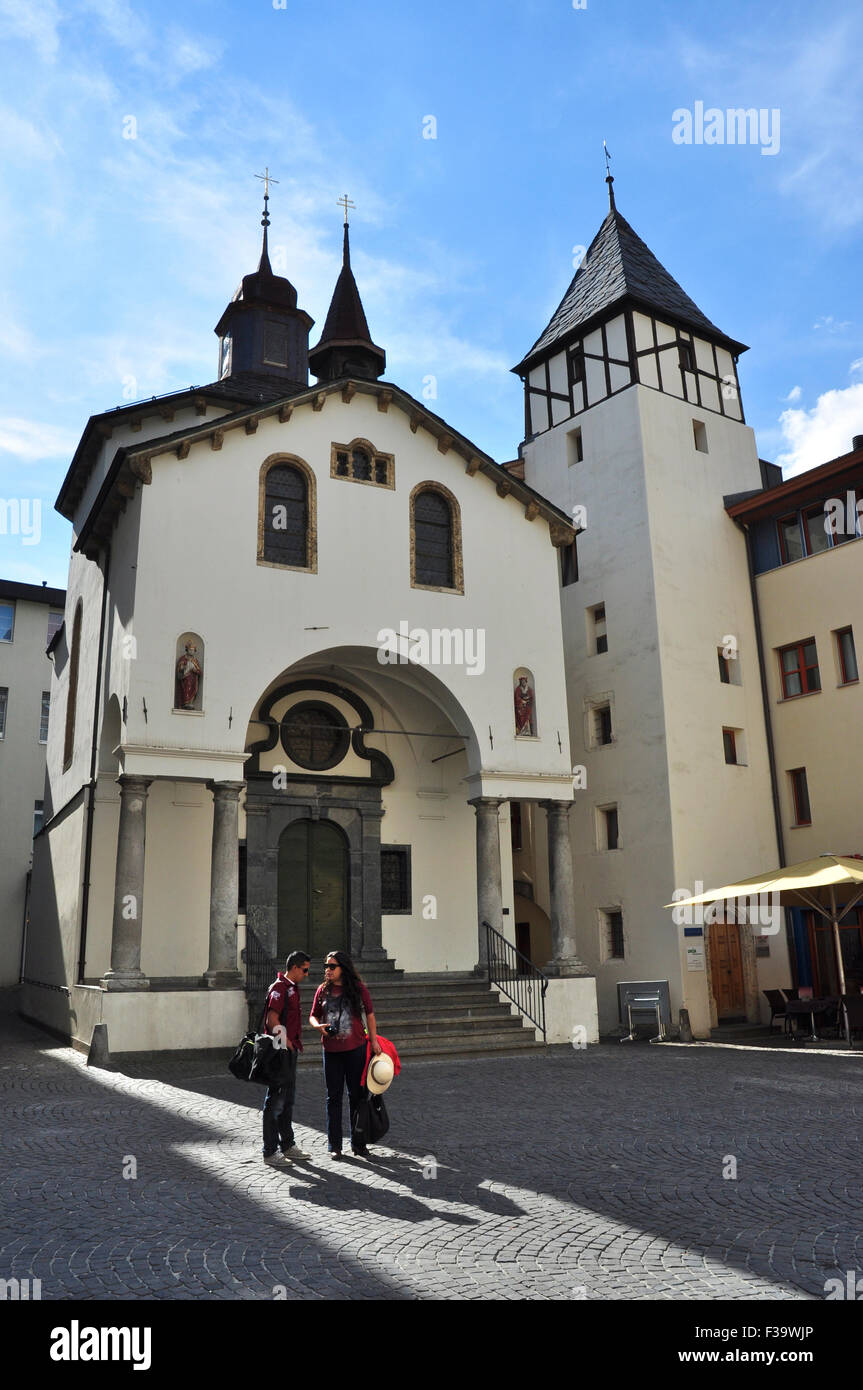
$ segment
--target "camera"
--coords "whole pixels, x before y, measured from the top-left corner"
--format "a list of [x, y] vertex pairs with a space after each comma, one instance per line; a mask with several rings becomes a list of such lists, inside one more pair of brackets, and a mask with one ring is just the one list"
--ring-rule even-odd
[[333, 1024], [329, 1024], [325, 1027], [324, 1031], [327, 1035], [332, 1036], [336, 1036], [338, 1033], [338, 1028]]

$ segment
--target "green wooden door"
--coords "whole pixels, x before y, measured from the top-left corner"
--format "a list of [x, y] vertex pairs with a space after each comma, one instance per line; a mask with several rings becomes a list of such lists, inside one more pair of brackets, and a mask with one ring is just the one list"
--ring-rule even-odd
[[301, 820], [292, 823], [282, 834], [279, 845], [278, 875], [278, 955], [280, 962], [293, 949], [303, 950], [317, 960], [331, 950], [348, 950], [348, 857], [346, 840], [342, 831], [331, 823], [323, 821]]

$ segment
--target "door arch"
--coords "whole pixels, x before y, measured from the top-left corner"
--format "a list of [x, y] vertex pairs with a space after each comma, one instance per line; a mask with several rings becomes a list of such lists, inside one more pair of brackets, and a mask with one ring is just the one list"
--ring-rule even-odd
[[293, 949], [301, 949], [317, 960], [331, 950], [348, 950], [349, 902], [349, 862], [347, 838], [341, 828], [327, 820], [297, 819], [286, 827], [279, 839], [277, 889], [277, 956], [282, 961]]

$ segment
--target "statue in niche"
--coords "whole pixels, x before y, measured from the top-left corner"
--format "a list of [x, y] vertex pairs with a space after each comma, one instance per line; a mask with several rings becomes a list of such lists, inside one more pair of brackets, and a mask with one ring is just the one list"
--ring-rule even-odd
[[177, 692], [176, 707], [182, 709], [193, 709], [197, 698], [200, 680], [202, 676], [202, 667], [197, 657], [197, 645], [190, 641], [185, 643], [184, 653], [178, 660], [176, 670]]
[[535, 736], [535, 694], [527, 675], [521, 675], [514, 691], [515, 723], [516, 736]]

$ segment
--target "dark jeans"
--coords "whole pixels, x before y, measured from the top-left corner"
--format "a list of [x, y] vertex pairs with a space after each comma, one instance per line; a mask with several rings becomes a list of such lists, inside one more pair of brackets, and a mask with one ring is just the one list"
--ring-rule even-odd
[[343, 1093], [346, 1085], [348, 1091], [351, 1128], [353, 1132], [357, 1108], [362, 1092], [361, 1079], [366, 1057], [366, 1043], [356, 1048], [344, 1051], [324, 1051], [323, 1059], [325, 1084], [327, 1093], [326, 1107], [328, 1147], [330, 1151], [342, 1151], [342, 1131]]
[[[279, 1148], [284, 1151], [293, 1145], [292, 1112], [295, 1096], [297, 1061], [298, 1055], [296, 1051], [288, 1051], [285, 1058], [286, 1078], [281, 1086], [268, 1088], [263, 1105], [263, 1155], [271, 1155]], [[288, 1069], [288, 1058], [291, 1062]]]

